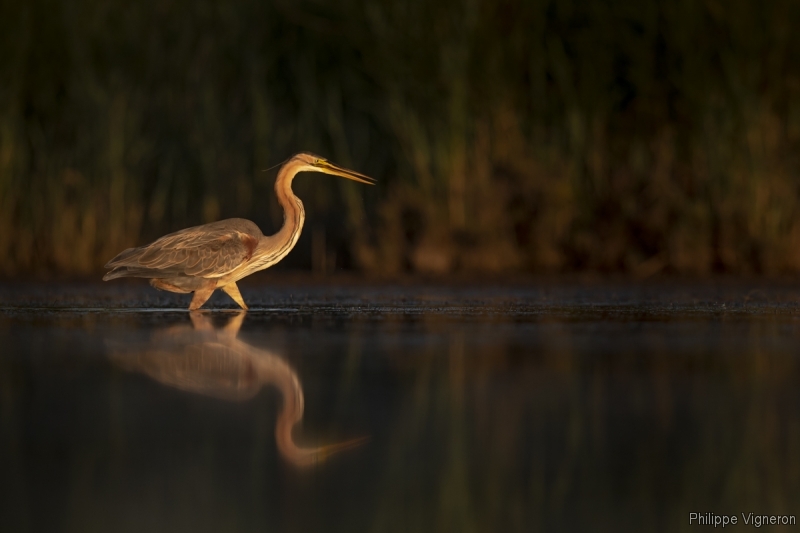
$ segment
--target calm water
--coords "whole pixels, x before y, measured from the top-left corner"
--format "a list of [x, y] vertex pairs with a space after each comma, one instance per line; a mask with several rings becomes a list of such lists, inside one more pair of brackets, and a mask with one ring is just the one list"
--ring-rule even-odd
[[493, 286], [244, 286], [241, 290], [254, 309], [238, 314], [224, 294], [211, 299], [216, 311], [191, 314], [181, 309], [188, 299], [136, 285], [5, 285], [0, 292], [0, 531], [667, 531], [696, 530], [689, 513], [800, 515], [800, 285], [640, 284]]

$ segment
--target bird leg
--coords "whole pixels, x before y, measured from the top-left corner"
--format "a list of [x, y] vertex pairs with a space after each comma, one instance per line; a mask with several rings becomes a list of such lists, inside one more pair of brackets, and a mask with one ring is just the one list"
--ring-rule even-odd
[[223, 286], [222, 290], [232, 298], [242, 309], [246, 310], [249, 308], [245, 303], [235, 282], [232, 282], [228, 284]]
[[233, 318], [221, 329], [222, 333], [227, 336], [235, 338], [242, 325], [244, 318], [247, 312], [243, 310], [241, 311], [237, 311]]
[[213, 293], [215, 289], [215, 283], [211, 283], [195, 290], [194, 295], [189, 307], [189, 310], [192, 311], [199, 309], [210, 297]]
[[194, 310], [190, 312], [190, 319], [192, 323], [194, 331], [211, 332], [216, 331], [210, 319], [210, 314], [198, 310]]

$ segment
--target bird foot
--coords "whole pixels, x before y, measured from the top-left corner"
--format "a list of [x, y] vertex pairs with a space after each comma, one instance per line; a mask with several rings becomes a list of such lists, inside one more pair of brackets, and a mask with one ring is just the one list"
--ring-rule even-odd
[[232, 282], [222, 287], [222, 290], [227, 294], [244, 310], [248, 310], [248, 307], [245, 303], [239, 291], [238, 287], [235, 282]]

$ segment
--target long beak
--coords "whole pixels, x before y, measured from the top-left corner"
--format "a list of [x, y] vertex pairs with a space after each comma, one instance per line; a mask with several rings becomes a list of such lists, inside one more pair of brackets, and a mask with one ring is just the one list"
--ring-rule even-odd
[[375, 179], [354, 171], [340, 167], [326, 161], [321, 161], [314, 166], [324, 173], [326, 173], [350, 179], [362, 183], [373, 185], [377, 182]]
[[370, 436], [362, 436], [344, 442], [323, 446], [315, 450], [313, 458], [313, 462], [318, 464], [327, 460], [331, 456], [338, 453], [357, 448], [367, 443], [371, 439]]
[[360, 447], [368, 442], [372, 438], [369, 436], [363, 436], [354, 438], [347, 441], [324, 446], [318, 449], [317, 453], [320, 460], [326, 459], [332, 455], [338, 453]]

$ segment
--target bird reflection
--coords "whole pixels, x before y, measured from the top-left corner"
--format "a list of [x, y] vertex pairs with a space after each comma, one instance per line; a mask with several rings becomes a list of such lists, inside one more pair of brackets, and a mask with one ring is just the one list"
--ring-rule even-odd
[[355, 438], [341, 443], [317, 447], [300, 447], [293, 441], [292, 429], [303, 418], [304, 398], [301, 384], [296, 373], [283, 358], [271, 352], [240, 341], [237, 337], [246, 313], [242, 311], [236, 315], [222, 328], [215, 328], [209, 317], [200, 312], [190, 312], [192, 327], [180, 325], [157, 332], [145, 343], [138, 345], [110, 343], [110, 357], [115, 364], [128, 371], [142, 373], [166, 385], [182, 390], [231, 401], [243, 401], [253, 397], [267, 384], [276, 386], [284, 400], [276, 425], [276, 440], [278, 451], [285, 460], [299, 467], [311, 466], [319, 463], [336, 453], [354, 448], [364, 443], [368, 437]]

